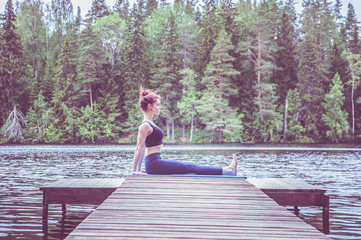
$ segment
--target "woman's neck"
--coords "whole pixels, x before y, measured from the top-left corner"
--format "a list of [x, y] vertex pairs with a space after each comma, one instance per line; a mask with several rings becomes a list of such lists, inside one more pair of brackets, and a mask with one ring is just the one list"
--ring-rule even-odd
[[154, 114], [153, 113], [149, 113], [145, 112], [144, 115], [144, 121], [148, 121], [153, 122], [153, 116]]

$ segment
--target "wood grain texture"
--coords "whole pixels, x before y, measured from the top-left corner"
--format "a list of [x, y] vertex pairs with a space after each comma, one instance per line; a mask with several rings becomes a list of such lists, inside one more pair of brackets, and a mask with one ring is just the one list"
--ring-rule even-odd
[[187, 177], [180, 177], [152, 176], [146, 177], [128, 176], [126, 181], [74, 230], [66, 239], [199, 239], [329, 239], [328, 237], [304, 222], [279, 205], [261, 191], [245, 180], [237, 178]]

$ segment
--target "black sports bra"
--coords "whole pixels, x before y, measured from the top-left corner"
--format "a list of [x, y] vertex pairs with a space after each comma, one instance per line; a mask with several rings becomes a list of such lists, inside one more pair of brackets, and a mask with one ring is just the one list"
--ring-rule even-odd
[[146, 122], [148, 122], [153, 129], [153, 132], [148, 136], [147, 137], [145, 141], [145, 145], [146, 147], [150, 147], [157, 146], [163, 144], [163, 138], [164, 134], [162, 130], [156, 126], [147, 121], [143, 121]]

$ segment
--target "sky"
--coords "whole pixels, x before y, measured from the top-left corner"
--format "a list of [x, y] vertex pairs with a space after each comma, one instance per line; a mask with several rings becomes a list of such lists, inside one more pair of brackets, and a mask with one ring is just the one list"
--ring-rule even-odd
[[[342, 15], [345, 16], [347, 15], [347, 11], [348, 3], [351, 2], [354, 7], [357, 17], [358, 21], [361, 21], [361, 0], [342, 0], [343, 5], [342, 10]], [[73, 5], [74, 9], [74, 15], [76, 15], [77, 7], [80, 6], [82, 15], [83, 17], [87, 13], [91, 6], [91, 0], [72, 0]], [[296, 4], [296, 8], [299, 13], [302, 11], [302, 1], [304, 0], [295, 0]], [[3, 13], [4, 11], [7, 0], [0, 0], [0, 13]], [[107, 5], [112, 8], [116, 1], [117, 0], [106, 0]], [[129, 0], [131, 6], [132, 6], [135, 0]], [[49, 2], [52, 0], [44, 0], [44, 2]], [[13, 0], [14, 6], [16, 1], [17, 0]], [[330, 1], [335, 2], [335, 0]], [[171, 1], [173, 0], [169, 0], [167, 1]], [[201, 2], [201, 0], [198, 1]]]

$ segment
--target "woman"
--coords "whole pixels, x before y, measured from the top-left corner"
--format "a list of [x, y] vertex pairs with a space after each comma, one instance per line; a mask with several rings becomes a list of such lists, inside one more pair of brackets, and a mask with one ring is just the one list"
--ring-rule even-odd
[[[154, 114], [159, 116], [161, 108], [159, 96], [149, 90], [141, 90], [140, 93], [140, 102], [139, 102], [141, 110], [144, 116], [144, 120], [139, 127], [136, 148], [133, 163], [132, 173], [136, 175], [157, 174], [184, 174], [191, 173], [203, 175], [237, 175], [237, 160], [234, 154], [232, 162], [229, 166], [221, 168], [219, 167], [203, 166], [190, 163], [168, 160], [163, 160], [160, 155], [163, 144], [163, 131], [154, 124], [153, 119]], [[142, 162], [143, 156], [145, 156], [145, 172], [140, 170], [140, 166], [138, 169], [138, 164]]]

